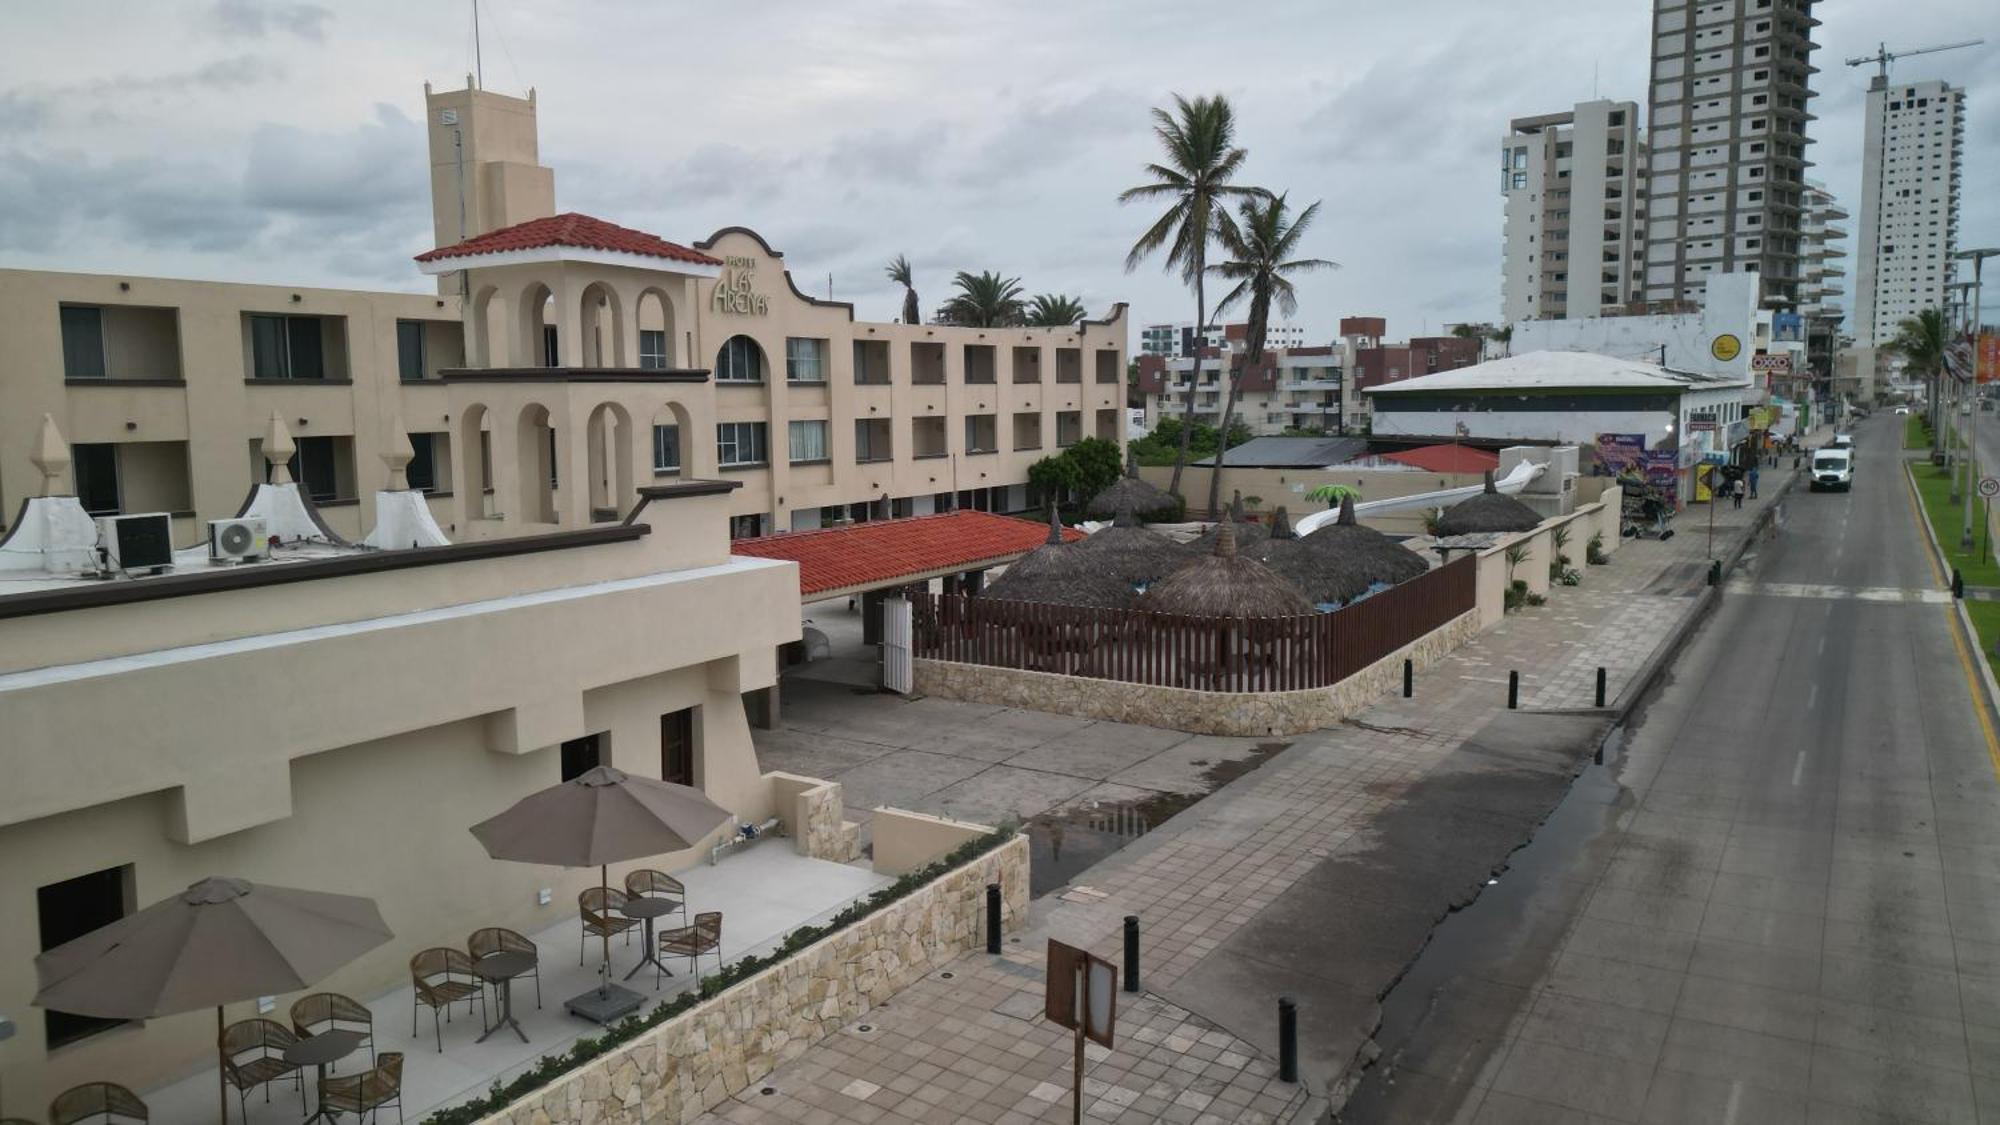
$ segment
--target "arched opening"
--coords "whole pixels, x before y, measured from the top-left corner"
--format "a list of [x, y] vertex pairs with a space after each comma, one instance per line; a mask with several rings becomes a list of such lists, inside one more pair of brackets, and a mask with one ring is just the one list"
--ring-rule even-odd
[[519, 330], [516, 337], [515, 353], [519, 360], [514, 366], [533, 367], [556, 367], [562, 364], [557, 322], [553, 314], [553, 294], [547, 285], [537, 282], [524, 289], [519, 300], [517, 319]]
[[560, 485], [559, 472], [560, 459], [559, 440], [548, 409], [538, 404], [530, 404], [522, 409], [518, 420], [516, 445], [520, 499], [518, 506], [520, 521], [532, 523], [558, 523], [556, 491]]
[[766, 364], [764, 351], [754, 338], [746, 335], [735, 335], [726, 340], [718, 351], [714, 371], [714, 380], [718, 383], [762, 383], [766, 377]]
[[624, 324], [623, 311], [617, 293], [610, 287], [600, 281], [586, 287], [582, 295], [579, 319], [584, 367], [626, 367], [623, 336]]
[[494, 298], [498, 291], [496, 286], [487, 285], [474, 294], [467, 308], [466, 325], [467, 366], [478, 368], [488, 368], [503, 365], [506, 354], [504, 325], [496, 314], [497, 304]]
[[668, 402], [660, 407], [651, 420], [652, 465], [654, 477], [692, 476], [694, 471], [689, 459], [693, 451], [688, 442], [694, 437], [687, 410], [677, 403]]
[[678, 357], [680, 353], [671, 298], [659, 288], [648, 288], [639, 295], [636, 310], [638, 330], [638, 366], [642, 368], [665, 369], [679, 366]]
[[456, 479], [465, 483], [461, 487], [461, 507], [469, 520], [497, 518], [495, 497], [493, 455], [490, 411], [482, 405], [471, 405], [461, 412], [455, 445], [460, 462]]
[[633, 471], [637, 459], [631, 416], [622, 404], [607, 402], [594, 408], [587, 421], [586, 434], [590, 492], [590, 517], [593, 522], [608, 522], [620, 519], [637, 497]]

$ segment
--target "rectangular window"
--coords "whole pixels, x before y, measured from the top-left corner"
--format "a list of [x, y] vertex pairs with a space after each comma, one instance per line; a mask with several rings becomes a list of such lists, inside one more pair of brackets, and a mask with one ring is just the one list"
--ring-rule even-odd
[[436, 454], [434, 442], [435, 435], [431, 433], [412, 433], [408, 435], [414, 454], [406, 469], [406, 475], [410, 489], [428, 493], [437, 491]]
[[71, 379], [106, 378], [105, 355], [101, 309], [89, 306], [61, 306], [60, 314], [65, 377]]
[[[133, 907], [132, 866], [128, 864], [97, 871], [36, 888], [40, 947], [44, 952], [122, 919]], [[51, 1048], [73, 1043], [125, 1022], [49, 1010], [44, 1013], [46, 1044]]]
[[560, 748], [560, 767], [561, 781], [570, 781], [601, 764], [601, 733], [595, 733], [563, 742]]
[[696, 784], [694, 766], [694, 708], [689, 708], [661, 715], [660, 721], [661, 739], [661, 777], [668, 782], [692, 787]]
[[764, 464], [768, 459], [766, 423], [757, 422], [718, 423], [718, 463], [723, 466], [747, 466]]
[[824, 420], [794, 420], [789, 423], [789, 458], [792, 463], [824, 461], [828, 459], [827, 437], [828, 423]]
[[399, 373], [401, 381], [412, 382], [424, 380], [427, 372], [426, 368], [423, 322], [400, 319], [396, 324]]
[[543, 349], [542, 366], [550, 368], [561, 366], [560, 344], [557, 328], [553, 325], [545, 325], [543, 331]]
[[121, 512], [121, 506], [116, 445], [108, 443], [73, 444], [71, 453], [76, 492], [80, 502], [87, 512], [93, 515], [111, 515]]
[[668, 367], [666, 337], [665, 331], [642, 329], [639, 334], [639, 366], [643, 369], [664, 369]]
[[296, 451], [290, 463], [291, 473], [316, 504], [345, 498], [340, 495], [336, 439], [332, 437], [301, 437], [296, 439]]
[[824, 361], [826, 342], [820, 338], [787, 338], [786, 345], [787, 380], [794, 382], [821, 383], [825, 381]]
[[860, 419], [855, 422], [855, 458], [857, 462], [885, 461], [892, 458], [891, 436], [888, 419]]
[[250, 323], [252, 362], [252, 379], [320, 380], [325, 377], [322, 325], [319, 318], [270, 315], [253, 315], [248, 318]]
[[1516, 172], [1512, 174], [1511, 181], [1512, 188], [1517, 189], [1525, 188], [1526, 178], [1525, 173]]
[[678, 425], [669, 424], [653, 426], [653, 464], [655, 473], [675, 473], [681, 470], [680, 438]]

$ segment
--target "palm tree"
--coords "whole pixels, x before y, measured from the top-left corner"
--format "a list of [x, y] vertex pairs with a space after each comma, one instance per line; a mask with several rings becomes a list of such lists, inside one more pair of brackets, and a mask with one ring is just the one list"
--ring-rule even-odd
[[953, 282], [959, 291], [939, 309], [940, 323], [971, 327], [1004, 327], [1022, 324], [1024, 304], [1018, 278], [1006, 278], [996, 272], [984, 271], [977, 275], [959, 270]]
[[1941, 379], [1951, 335], [1943, 312], [1936, 308], [1926, 308], [1915, 317], [1904, 319], [1898, 326], [1898, 334], [1883, 347], [1905, 357], [1908, 371], [1929, 381], [1930, 408], [1934, 454], [1940, 447], [1941, 436], [1948, 421], [1941, 411]]
[[1033, 297], [1026, 313], [1027, 326], [1051, 328], [1073, 326], [1085, 317], [1087, 312], [1081, 301], [1065, 294], [1040, 294]]
[[905, 255], [899, 254], [888, 265], [885, 272], [892, 282], [902, 285], [905, 291], [903, 303], [902, 320], [904, 324], [915, 324], [920, 322], [920, 306], [917, 294], [913, 286], [913, 270]]
[[[1338, 263], [1322, 259], [1293, 257], [1318, 211], [1317, 200], [1293, 217], [1287, 215], [1287, 196], [1283, 194], [1245, 198], [1240, 205], [1240, 222], [1229, 226], [1218, 236], [1229, 259], [1208, 268], [1208, 272], [1237, 284], [1217, 303], [1217, 313], [1248, 300], [1246, 348], [1240, 365], [1232, 371], [1221, 421], [1222, 432], [1228, 433], [1245, 371], [1254, 370], [1263, 358], [1270, 310], [1274, 299], [1281, 313], [1288, 318], [1297, 312], [1297, 298], [1291, 275], [1338, 268]], [[1219, 500], [1224, 457], [1219, 454], [1210, 477], [1209, 509], [1214, 510]]]
[[[1164, 149], [1164, 163], [1148, 163], [1143, 169], [1153, 180], [1120, 193], [1120, 203], [1166, 199], [1173, 203], [1138, 239], [1126, 258], [1125, 269], [1130, 273], [1154, 251], [1167, 248], [1166, 268], [1179, 271], [1183, 280], [1194, 289], [1197, 311], [1195, 320], [1197, 335], [1208, 325], [1205, 286], [1209, 242], [1234, 224], [1225, 206], [1229, 198], [1263, 194], [1263, 190], [1231, 183], [1247, 157], [1247, 151], [1233, 145], [1233, 111], [1227, 99], [1219, 95], [1189, 100], [1175, 93], [1173, 114], [1156, 107], [1151, 111], [1155, 134]], [[1168, 492], [1178, 495], [1193, 430], [1195, 397], [1203, 356], [1197, 347], [1184, 422]]]

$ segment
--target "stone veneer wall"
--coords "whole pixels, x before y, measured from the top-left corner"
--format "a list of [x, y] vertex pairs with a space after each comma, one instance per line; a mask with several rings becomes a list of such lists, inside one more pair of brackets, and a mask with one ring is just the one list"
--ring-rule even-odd
[[485, 1119], [485, 1125], [634, 1125], [659, 1122], [689, 1122], [733, 1096], [940, 965], [981, 944], [985, 885], [998, 881], [1003, 889], [1003, 924], [1011, 928], [1025, 918], [1029, 897], [1029, 849], [1027, 836], [1016, 836], [1004, 845], [787, 959]]
[[763, 776], [772, 789], [772, 807], [793, 839], [795, 852], [808, 857], [844, 863], [859, 857], [858, 824], [845, 820], [843, 788], [839, 783], [773, 770]]
[[1131, 722], [1201, 734], [1248, 736], [1297, 734], [1329, 725], [1361, 711], [1383, 693], [1400, 687], [1402, 660], [1413, 659], [1420, 670], [1435, 662], [1480, 632], [1480, 613], [1472, 609], [1330, 687], [1281, 692], [1217, 693], [925, 659], [914, 660], [914, 692], [942, 698], [1013, 706], [1096, 719]]

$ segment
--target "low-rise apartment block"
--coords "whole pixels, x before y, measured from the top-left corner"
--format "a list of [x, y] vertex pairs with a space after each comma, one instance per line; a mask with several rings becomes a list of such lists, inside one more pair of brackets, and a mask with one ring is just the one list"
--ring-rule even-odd
[[1646, 187], [1646, 158], [1637, 103], [1628, 101], [1599, 100], [1577, 104], [1571, 111], [1514, 119], [1502, 141], [1502, 194], [1505, 201], [1502, 307], [1504, 321], [1598, 315], [1601, 310], [1623, 306], [1638, 298], [1644, 289], [1642, 195]]

